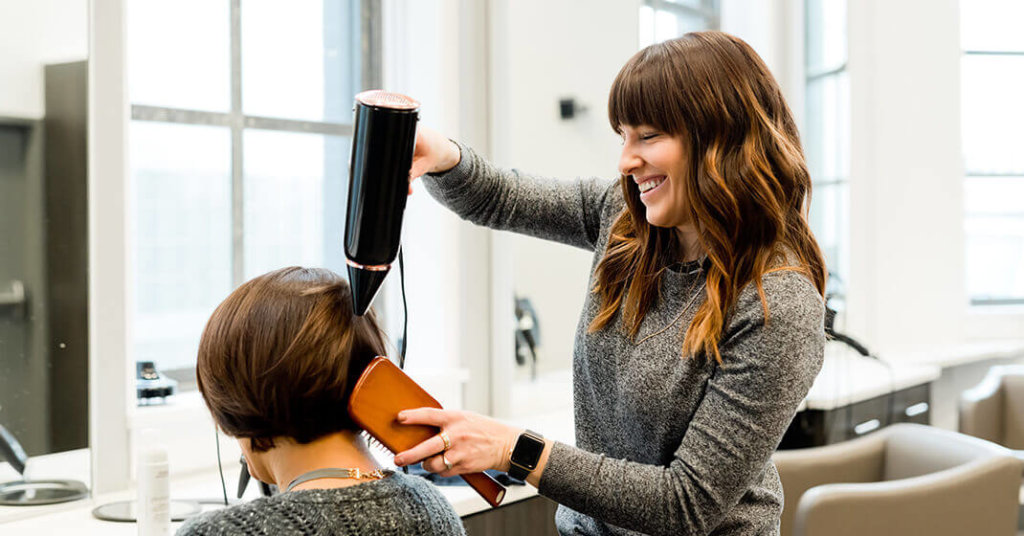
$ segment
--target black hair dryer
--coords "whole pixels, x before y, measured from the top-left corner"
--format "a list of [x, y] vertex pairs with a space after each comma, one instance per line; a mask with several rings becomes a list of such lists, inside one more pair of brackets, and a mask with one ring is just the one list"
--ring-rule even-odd
[[345, 233], [345, 252], [354, 310], [357, 315], [365, 314], [381, 286], [399, 252], [403, 217], [407, 199], [409, 175], [414, 150], [419, 108], [418, 102], [404, 95], [378, 90], [361, 92], [355, 97], [353, 142], [352, 147]]

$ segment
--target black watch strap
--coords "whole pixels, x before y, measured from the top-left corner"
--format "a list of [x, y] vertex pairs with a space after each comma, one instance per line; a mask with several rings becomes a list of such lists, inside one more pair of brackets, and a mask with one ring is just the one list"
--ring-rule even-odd
[[508, 473], [512, 478], [524, 481], [527, 477], [537, 466], [545, 445], [543, 437], [535, 432], [526, 429], [519, 437], [510, 455], [510, 465]]

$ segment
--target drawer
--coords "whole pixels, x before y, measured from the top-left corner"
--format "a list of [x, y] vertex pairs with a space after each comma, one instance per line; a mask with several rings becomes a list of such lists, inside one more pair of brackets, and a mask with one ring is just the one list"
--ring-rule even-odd
[[892, 399], [890, 395], [885, 395], [857, 403], [849, 407], [849, 417], [846, 430], [846, 439], [861, 437], [890, 424], [890, 418]]
[[846, 439], [847, 421], [847, 416], [845, 408], [832, 410], [805, 410], [798, 412], [788, 428], [778, 448], [780, 450], [815, 447], [842, 441]]
[[891, 422], [907, 422], [930, 425], [930, 412], [931, 408], [930, 393], [930, 383], [898, 391], [893, 394], [893, 403], [892, 412], [890, 416]]

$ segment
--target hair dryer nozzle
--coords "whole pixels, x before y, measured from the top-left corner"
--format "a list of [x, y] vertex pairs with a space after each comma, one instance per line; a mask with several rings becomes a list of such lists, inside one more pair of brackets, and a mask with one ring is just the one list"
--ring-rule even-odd
[[391, 267], [381, 270], [369, 270], [354, 266], [350, 263], [347, 267], [352, 296], [354, 313], [359, 316], [364, 315], [369, 308], [372, 302], [382, 285]]

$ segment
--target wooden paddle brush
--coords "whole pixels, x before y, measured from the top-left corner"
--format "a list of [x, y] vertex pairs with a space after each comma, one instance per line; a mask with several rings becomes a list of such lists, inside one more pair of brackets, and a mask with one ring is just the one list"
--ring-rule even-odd
[[[412, 379], [385, 357], [376, 357], [365, 370], [355, 385], [348, 406], [348, 411], [353, 420], [374, 439], [394, 454], [407, 450], [438, 434], [441, 429], [428, 425], [406, 425], [397, 423], [397, 415], [402, 410], [426, 407], [442, 409], [441, 405]], [[479, 472], [459, 475], [493, 507], [497, 507], [503, 499], [507, 489], [486, 473]]]

